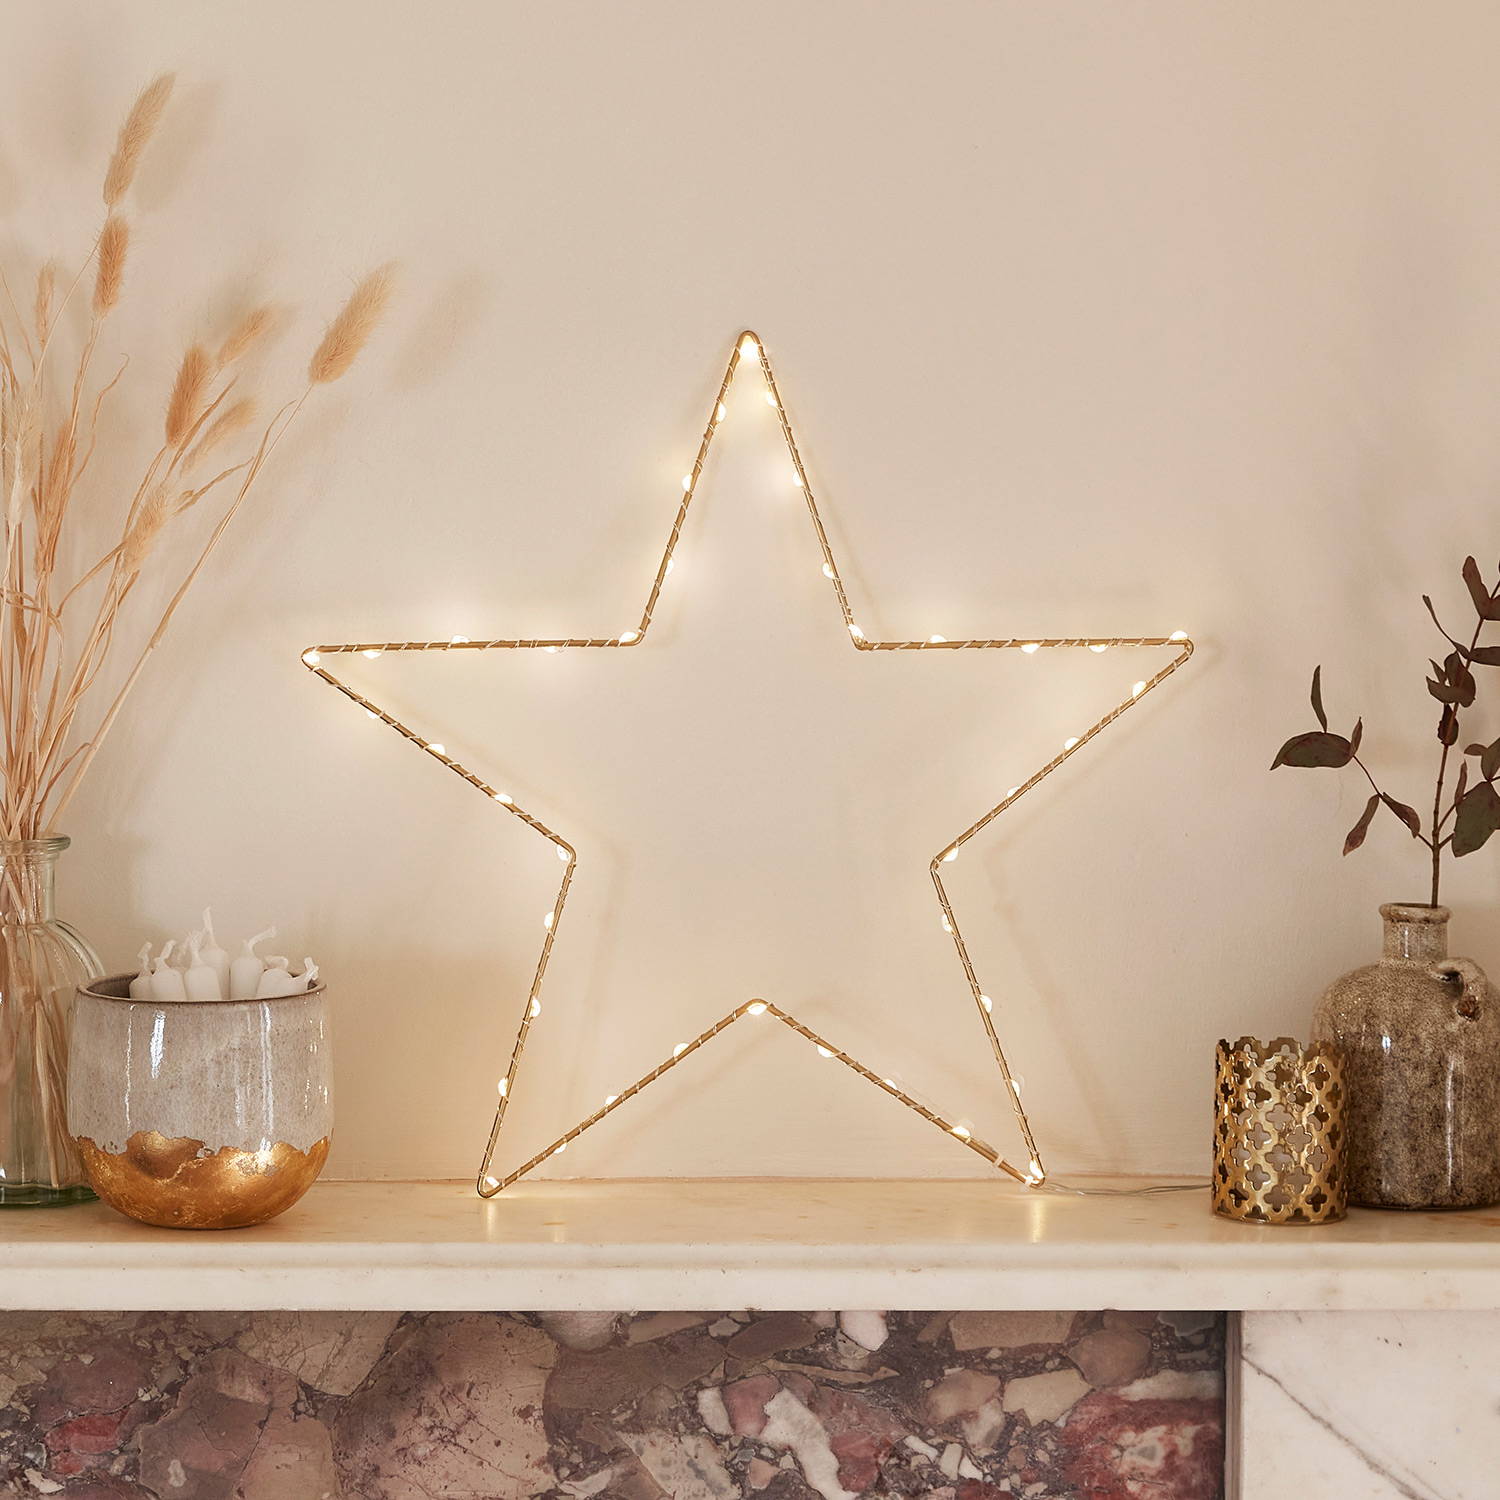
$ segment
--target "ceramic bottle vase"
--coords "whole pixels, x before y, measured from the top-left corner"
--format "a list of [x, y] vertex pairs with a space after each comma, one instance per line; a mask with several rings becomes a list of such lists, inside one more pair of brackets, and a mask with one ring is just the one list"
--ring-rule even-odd
[[1385, 927], [1381, 961], [1346, 974], [1327, 989], [1313, 1019], [1313, 1037], [1341, 1046], [1347, 1092], [1349, 1201], [1371, 1207], [1413, 1209], [1467, 1208], [1500, 1202], [1500, 992], [1472, 960], [1448, 958], [1447, 908], [1389, 903], [1380, 908]]

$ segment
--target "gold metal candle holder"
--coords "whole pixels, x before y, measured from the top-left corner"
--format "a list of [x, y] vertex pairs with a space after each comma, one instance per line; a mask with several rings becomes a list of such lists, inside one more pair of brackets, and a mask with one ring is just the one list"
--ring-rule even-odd
[[1217, 1047], [1213, 1197], [1214, 1212], [1239, 1221], [1269, 1224], [1315, 1224], [1341, 1219], [1346, 1213], [1346, 1142], [1345, 1091], [1340, 1057], [1331, 1043], [1313, 1043], [1305, 1047], [1285, 1036], [1266, 1043], [1245, 1036], [1233, 1044], [1221, 1039]]

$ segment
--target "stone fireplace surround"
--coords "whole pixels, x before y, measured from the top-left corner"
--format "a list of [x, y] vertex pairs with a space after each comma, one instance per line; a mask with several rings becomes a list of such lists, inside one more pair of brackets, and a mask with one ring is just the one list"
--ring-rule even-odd
[[1359, 1214], [1319, 1230], [1257, 1229], [1213, 1218], [1201, 1193], [1115, 1198], [1042, 1195], [989, 1182], [536, 1182], [483, 1204], [461, 1184], [323, 1184], [283, 1219], [254, 1230], [194, 1235], [135, 1226], [98, 1205], [0, 1216], [0, 1497], [59, 1494], [89, 1500], [513, 1497], [705, 1500], [909, 1496], [922, 1500], [1213, 1500], [1492, 1500], [1500, 1431], [1500, 1375], [1491, 1354], [1500, 1306], [1500, 1215]]
[[53, 1494], [99, 1500], [322, 1500], [333, 1495], [388, 1500], [614, 1496], [618, 1500], [842, 1500], [881, 1495], [961, 1500], [1089, 1495], [1097, 1500], [1217, 1500], [1222, 1482], [1223, 1316], [1214, 1313], [1068, 1312], [401, 1313], [330, 1312], [5, 1314], [0, 1320], [0, 1485], [8, 1496]]

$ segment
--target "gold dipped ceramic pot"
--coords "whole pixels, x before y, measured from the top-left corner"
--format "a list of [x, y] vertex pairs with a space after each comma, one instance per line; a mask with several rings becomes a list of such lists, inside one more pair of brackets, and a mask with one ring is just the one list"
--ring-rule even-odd
[[105, 978], [79, 989], [75, 1002], [68, 1080], [68, 1124], [94, 1192], [115, 1209], [146, 1224], [193, 1229], [237, 1228], [264, 1222], [292, 1206], [315, 1181], [327, 1159], [332, 1127], [332, 1088], [325, 987], [318, 983], [310, 992], [257, 1000], [164, 1002], [129, 998], [129, 974]]

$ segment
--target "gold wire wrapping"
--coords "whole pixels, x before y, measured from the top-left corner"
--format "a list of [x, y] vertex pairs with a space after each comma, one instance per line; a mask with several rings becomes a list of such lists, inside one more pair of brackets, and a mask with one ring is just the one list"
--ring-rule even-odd
[[[566, 857], [566, 864], [522, 1011], [507, 1072], [499, 1084], [499, 1100], [475, 1186], [481, 1197], [490, 1197], [512, 1185], [743, 1017], [771, 1016], [941, 1130], [1019, 1182], [1035, 1186], [1046, 1178], [1039, 1151], [993, 1020], [991, 1002], [982, 989], [941, 876], [940, 865], [1191, 658], [1194, 644], [1181, 631], [1171, 636], [891, 640], [868, 640], [858, 625], [763, 342], [748, 329], [737, 337], [682, 493], [638, 626], [616, 637], [365, 642], [321, 645], [305, 650], [301, 658], [310, 671], [555, 845]], [[1168, 648], [1174, 657], [1045, 764], [938, 851], [928, 866], [936, 897], [1029, 1156], [1027, 1169], [1019, 1169], [964, 1126], [940, 1115], [773, 1004], [755, 999], [736, 1008], [552, 1143], [507, 1174], [493, 1175], [491, 1166], [533, 1022], [539, 1013], [544, 978], [578, 862], [577, 851], [566, 839], [451, 756], [330, 672], [321, 659], [334, 654], [441, 651], [627, 649], [645, 642], [716, 430], [725, 415], [724, 401], [739, 365], [758, 364], [775, 411], [838, 606], [852, 644], [857, 651], [1022, 650], [1032, 654], [1045, 649], [1129, 647]]]
[[1265, 1043], [1246, 1037], [1233, 1044], [1221, 1039], [1217, 1047], [1213, 1204], [1215, 1212], [1240, 1221], [1268, 1224], [1316, 1224], [1344, 1218], [1346, 1210], [1346, 1139], [1345, 1094], [1340, 1056], [1332, 1043], [1314, 1043], [1304, 1048], [1288, 1037]]

